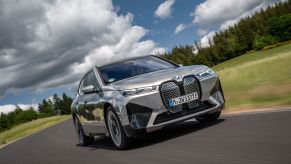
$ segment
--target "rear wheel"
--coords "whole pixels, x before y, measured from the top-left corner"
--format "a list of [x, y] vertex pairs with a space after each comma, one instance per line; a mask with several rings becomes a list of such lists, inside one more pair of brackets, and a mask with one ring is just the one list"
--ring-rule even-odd
[[93, 137], [90, 137], [86, 135], [85, 134], [78, 118], [76, 116], [74, 119], [74, 123], [77, 136], [78, 145], [81, 146], [85, 146], [91, 143], [93, 143], [94, 139]]
[[116, 113], [113, 109], [112, 107], [108, 107], [106, 115], [106, 123], [109, 133], [110, 136], [115, 146], [119, 149], [125, 149], [129, 144], [129, 139], [126, 135], [119, 119]]
[[195, 118], [201, 123], [207, 123], [212, 122], [216, 120], [220, 117], [221, 113], [221, 111], [218, 111], [213, 113], [205, 115], [203, 115]]

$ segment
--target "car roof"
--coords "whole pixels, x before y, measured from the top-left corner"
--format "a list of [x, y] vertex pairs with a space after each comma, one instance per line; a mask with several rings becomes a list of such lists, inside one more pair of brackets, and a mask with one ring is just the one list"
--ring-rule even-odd
[[102, 64], [103, 65], [98, 65], [94, 66], [98, 68], [99, 67], [101, 67], [112, 64], [124, 61], [134, 59], [142, 58], [150, 56], [155, 56], [153, 55], [144, 55], [140, 56], [137, 56], [129, 57], [117, 60], [116, 60]]

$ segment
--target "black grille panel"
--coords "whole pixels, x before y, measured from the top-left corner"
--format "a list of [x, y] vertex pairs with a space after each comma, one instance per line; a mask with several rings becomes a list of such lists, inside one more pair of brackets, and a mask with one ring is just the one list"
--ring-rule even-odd
[[191, 114], [208, 109], [214, 106], [214, 105], [211, 104], [207, 101], [201, 102], [201, 105], [198, 107], [194, 109], [186, 109], [181, 112], [177, 113], [173, 113], [167, 112], [159, 114], [156, 118], [154, 122], [154, 124], [157, 124], [169, 121], [175, 119]]
[[135, 129], [139, 129], [144, 128], [146, 127], [149, 121], [150, 117], [152, 113], [152, 109], [144, 106], [133, 103], [128, 103], [126, 106], [128, 115], [129, 123], [130, 121], [130, 126]]
[[[197, 80], [192, 76], [188, 76], [183, 79], [183, 84], [185, 95], [196, 92], [198, 93], [198, 97], [200, 97], [201, 93], [200, 94], [199, 84]], [[195, 100], [187, 103], [189, 108], [194, 108], [198, 106], [199, 106], [200, 99], [196, 100]]]
[[169, 106], [169, 99], [170, 99], [181, 96], [181, 92], [178, 85], [175, 82], [171, 81], [162, 84], [160, 90], [162, 98], [164, 102], [165, 107], [170, 111], [174, 113], [177, 112], [181, 111], [183, 107], [183, 104], [172, 107]]
[[126, 106], [128, 114], [129, 115], [130, 115], [138, 113], [151, 113], [152, 111], [152, 109], [138, 104], [132, 103], [128, 103]]

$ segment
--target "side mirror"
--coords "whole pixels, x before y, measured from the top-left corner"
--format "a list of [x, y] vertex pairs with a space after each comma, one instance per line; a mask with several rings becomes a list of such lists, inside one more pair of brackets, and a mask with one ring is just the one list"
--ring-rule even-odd
[[87, 94], [95, 92], [94, 87], [93, 85], [88, 85], [90, 86], [87, 86], [83, 88], [82, 87], [82, 92], [85, 94]]

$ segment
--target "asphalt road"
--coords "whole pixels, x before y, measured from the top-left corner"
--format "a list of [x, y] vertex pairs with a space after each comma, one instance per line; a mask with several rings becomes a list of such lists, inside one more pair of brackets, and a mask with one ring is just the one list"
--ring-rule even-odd
[[116, 150], [108, 137], [98, 138], [93, 145], [82, 147], [76, 146], [76, 136], [73, 128], [72, 119], [32, 135], [0, 149], [0, 164], [40, 164], [44, 163], [69, 164], [87, 164], [100, 163], [105, 164], [112, 163], [125, 164], [162, 163], [172, 164], [191, 163], [244, 163], [275, 163], [273, 164], [291, 163], [291, 111], [287, 111], [233, 116], [225, 116], [215, 123], [206, 125], [201, 125], [193, 120], [169, 127], [163, 130], [142, 136], [135, 139], [133, 144], [129, 150], [123, 151]]

